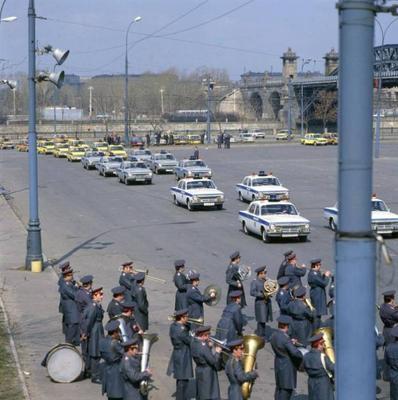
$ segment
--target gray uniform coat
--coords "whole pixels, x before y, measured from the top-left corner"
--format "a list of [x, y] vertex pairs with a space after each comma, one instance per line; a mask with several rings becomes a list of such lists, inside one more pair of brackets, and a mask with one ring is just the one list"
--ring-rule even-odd
[[91, 302], [92, 300], [90, 291], [88, 291], [82, 287], [77, 290], [77, 292], [75, 298], [80, 316], [81, 320], [82, 319], [84, 312], [84, 311]]
[[203, 304], [211, 300], [209, 296], [202, 295], [198, 287], [191, 286], [188, 290], [186, 295], [187, 299], [189, 317], [196, 319], [204, 317], [204, 313]]
[[329, 284], [330, 278], [325, 276], [321, 273], [317, 271], [311, 270], [308, 275], [307, 280], [308, 278], [308, 284], [310, 287], [310, 298], [312, 303], [316, 310], [316, 316], [322, 316], [328, 314], [327, 306], [326, 289]]
[[278, 305], [280, 310], [280, 314], [288, 315], [287, 314], [287, 310], [289, 303], [293, 300], [289, 290], [281, 289], [280, 288], [276, 295], [275, 299]]
[[228, 388], [228, 400], [243, 400], [242, 391], [241, 387], [243, 383], [248, 382], [253, 382], [257, 377], [257, 373], [253, 371], [248, 373], [244, 372], [241, 361], [236, 359], [232, 356], [230, 356], [225, 367], [225, 372], [228, 378], [230, 384]]
[[99, 344], [101, 357], [105, 362], [103, 370], [102, 381], [102, 394], [106, 393], [109, 398], [123, 398], [123, 382], [120, 371], [120, 365], [124, 352], [123, 348], [118, 340], [114, 340], [110, 335], [102, 339], [101, 339]]
[[312, 322], [314, 318], [314, 311], [310, 311], [310, 310], [304, 303], [304, 302], [298, 299], [296, 299], [289, 303], [287, 310], [289, 315], [291, 316], [293, 320], [291, 326], [291, 336], [296, 339], [306, 347], [308, 340], [312, 333]]
[[276, 386], [281, 389], [287, 389], [292, 390], [296, 387], [297, 379], [297, 369], [302, 360], [302, 355], [298, 349], [293, 345], [289, 336], [284, 332], [280, 330], [276, 330], [272, 336], [270, 342], [275, 355], [274, 363], [275, 379]]
[[187, 293], [188, 286], [190, 282], [187, 277], [183, 274], [179, 272], [176, 272], [173, 280], [175, 285], [177, 289], [175, 296], [175, 311], [187, 308], [188, 307], [186, 295]]
[[149, 314], [148, 307], [149, 305], [145, 288], [141, 286], [137, 286], [135, 291], [135, 295], [136, 307], [134, 312], [136, 321], [143, 331], [148, 330], [149, 324]]
[[123, 379], [124, 393], [123, 400], [144, 400], [144, 398], [141, 394], [139, 390], [141, 381], [150, 378], [149, 374], [146, 372], [141, 372], [140, 361], [139, 357], [129, 357], [128, 355], [124, 355], [121, 362], [121, 367], [120, 367], [122, 379]]
[[88, 355], [91, 357], [100, 357], [100, 350], [99, 345], [100, 339], [104, 338], [104, 331], [102, 323], [104, 311], [102, 308], [101, 304], [93, 302], [86, 308], [84, 315], [82, 326], [82, 332], [87, 336], [88, 346]]
[[217, 371], [221, 370], [222, 366], [222, 361], [221, 354], [217, 353], [214, 354], [208, 344], [194, 339], [192, 346], [192, 355], [196, 365], [195, 371], [197, 387], [197, 400], [207, 400], [211, 399], [218, 400], [220, 399], [220, 391]]
[[[315, 349], [310, 349], [312, 350], [303, 357], [303, 364], [304, 368], [308, 375], [308, 400], [334, 400], [334, 391], [333, 384], [324, 367], [321, 360], [321, 352]], [[324, 355], [326, 369], [334, 376], [334, 365], [326, 355]]]
[[286, 264], [285, 272], [285, 276], [289, 276], [289, 288], [291, 289], [297, 287], [302, 286], [302, 284], [301, 277], [305, 276], [306, 272], [306, 268], [301, 268], [289, 263]]
[[123, 310], [121, 303], [113, 298], [109, 303], [107, 308], [107, 312], [109, 317], [109, 319], [111, 319], [121, 314]]
[[227, 342], [237, 339], [243, 335], [244, 318], [242, 314], [241, 306], [236, 303], [229, 303], [223, 311], [222, 317], [218, 323], [216, 337], [221, 340], [227, 340]]
[[[227, 267], [226, 274], [226, 283], [228, 284], [227, 303], [228, 305], [231, 301], [231, 299], [229, 295], [231, 291], [242, 290], [241, 303], [242, 308], [246, 306], [247, 305], [245, 295], [243, 283], [238, 277], [239, 265], [235, 264], [231, 264]], [[240, 282], [240, 287], [239, 285]]]
[[387, 377], [390, 383], [390, 400], [398, 400], [398, 342], [390, 342], [387, 346], [385, 350], [385, 360], [387, 367]]
[[170, 327], [169, 334], [173, 348], [169, 365], [168, 375], [169, 374], [173, 373], [175, 379], [186, 380], [193, 378], [193, 370], [191, 350], [191, 345], [193, 338], [190, 336], [188, 327], [177, 322], [173, 322]]
[[255, 317], [257, 322], [265, 323], [269, 321], [273, 321], [272, 310], [272, 303], [271, 298], [265, 299], [264, 292], [264, 281], [259, 279], [251, 281], [250, 294], [251, 296], [255, 297]]
[[383, 332], [384, 337], [385, 341], [386, 344], [391, 343], [393, 340], [390, 335], [391, 330], [398, 321], [398, 309], [397, 309], [392, 305], [387, 303], [383, 303], [380, 307], [379, 314], [382, 321], [384, 325]]
[[136, 283], [132, 274], [127, 274], [123, 272], [122, 272], [119, 279], [119, 285], [125, 287], [126, 291], [125, 292], [125, 300], [134, 301], [135, 301], [135, 293], [134, 295]]
[[78, 289], [72, 282], [64, 282], [60, 286], [61, 301], [62, 307], [62, 311], [64, 315], [65, 319], [65, 324], [78, 324], [80, 321], [80, 315], [78, 309], [77, 303], [75, 301]]

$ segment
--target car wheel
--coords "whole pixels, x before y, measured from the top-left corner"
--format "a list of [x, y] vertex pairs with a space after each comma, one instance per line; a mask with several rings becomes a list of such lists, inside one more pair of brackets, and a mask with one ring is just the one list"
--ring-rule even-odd
[[265, 229], [262, 229], [261, 233], [262, 239], [264, 243], [269, 243], [271, 242], [271, 238], [267, 233]]
[[192, 205], [190, 200], [187, 200], [187, 207], [189, 211], [193, 211], [194, 209]]
[[249, 230], [248, 230], [245, 222], [243, 220], [242, 223], [242, 228], [243, 232], [247, 235], [249, 235]]
[[124, 183], [125, 185], [129, 185], [129, 183], [126, 176], [125, 178], [124, 176]]
[[241, 192], [239, 192], [238, 195], [239, 200], [243, 202], [244, 200]]
[[119, 183], [123, 183], [123, 179], [119, 176]]
[[223, 204], [217, 204], [216, 206], [217, 210], [222, 210], [223, 208]]
[[173, 199], [173, 201], [176, 206], [179, 206], [179, 203], [176, 196], [174, 194]]
[[299, 241], [302, 242], [306, 242], [308, 237], [306, 236], [299, 236]]
[[336, 231], [337, 227], [335, 223], [333, 218], [330, 218], [329, 221], [329, 226], [332, 231]]
[[252, 201], [255, 201], [255, 197], [256, 196], [252, 195]]

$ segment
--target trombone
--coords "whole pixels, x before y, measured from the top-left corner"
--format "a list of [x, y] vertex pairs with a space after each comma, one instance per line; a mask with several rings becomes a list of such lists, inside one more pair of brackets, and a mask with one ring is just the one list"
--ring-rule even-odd
[[[200, 325], [204, 325], [204, 319], [202, 318], [194, 319], [196, 318], [188, 318], [188, 323], [190, 323]], [[168, 315], [168, 320], [171, 321], [175, 321], [176, 318], [175, 315], [170, 315], [169, 317]]]
[[163, 284], [165, 284], [167, 281], [164, 279], [156, 277], [152, 275], [149, 275], [149, 270], [147, 269], [143, 270], [134, 268], [133, 271], [133, 275], [139, 272], [143, 272], [145, 275], [146, 279], [148, 279], [159, 282]]

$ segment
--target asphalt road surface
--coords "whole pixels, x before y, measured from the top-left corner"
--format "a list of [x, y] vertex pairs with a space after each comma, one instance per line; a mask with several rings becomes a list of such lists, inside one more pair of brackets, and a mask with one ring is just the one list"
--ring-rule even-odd
[[[123, 185], [115, 178], [104, 178], [95, 171], [85, 171], [79, 163], [69, 163], [64, 159], [56, 159], [51, 156], [39, 156], [39, 188], [43, 251], [47, 259], [59, 262], [69, 260], [79, 275], [94, 274], [96, 285], [103, 285], [106, 291], [105, 306], [110, 299], [109, 290], [118, 283], [120, 263], [133, 259], [139, 268], [149, 268], [150, 274], [167, 280], [167, 285], [148, 280], [146, 284], [150, 305], [150, 331], [160, 333], [160, 341], [154, 345], [151, 362], [155, 372], [155, 384], [162, 390], [152, 392], [152, 399], [170, 398], [174, 390], [174, 381], [165, 374], [171, 350], [168, 334], [169, 322], [166, 317], [173, 313], [175, 288], [172, 282], [175, 259], [184, 258], [187, 262], [187, 269], [197, 269], [201, 274], [201, 288], [214, 282], [223, 288], [223, 298], [218, 306], [205, 309], [205, 321], [215, 326], [225, 304], [225, 271], [231, 252], [240, 250], [243, 264], [254, 267], [267, 264], [269, 277], [275, 278], [284, 251], [291, 248], [297, 253], [299, 262], [308, 264], [309, 260], [316, 257], [322, 257], [324, 268], [334, 270], [334, 237], [322, 218], [324, 206], [333, 206], [336, 200], [337, 177], [337, 147], [309, 147], [292, 144], [263, 146], [237, 146], [227, 150], [200, 148], [200, 155], [212, 169], [217, 187], [225, 193], [225, 206], [223, 210], [189, 211], [172, 203], [169, 189], [176, 184], [174, 175], [154, 176], [152, 185]], [[244, 176], [260, 170], [274, 173], [290, 191], [292, 200], [302, 215], [310, 220], [312, 230], [308, 242], [282, 241], [265, 244], [258, 237], [244, 235], [240, 228], [238, 211], [248, 206], [237, 199], [235, 184], [240, 182]], [[14, 151], [0, 151], [0, 183], [10, 194], [10, 202], [20, 219], [26, 223], [28, 219], [28, 154]], [[397, 157], [398, 143], [384, 144], [381, 158], [375, 162], [373, 190], [398, 214]], [[259, 378], [254, 387], [252, 399], [271, 398], [274, 389], [273, 359], [271, 347], [267, 345], [258, 355]], [[394, 267], [388, 267], [379, 261], [378, 292], [397, 286], [396, 270], [398, 262], [398, 239], [388, 239], [387, 243], [392, 252]], [[306, 399], [306, 378], [300, 373], [297, 399]], [[174, 153], [178, 159], [188, 157], [194, 149], [185, 147], [175, 149]], [[246, 290], [249, 303], [245, 313], [254, 316], [253, 303], [248, 294], [250, 281], [246, 281]], [[222, 393], [226, 397], [226, 375], [221, 371]], [[246, 330], [250, 334], [256, 326], [253, 319]], [[275, 318], [278, 309], [274, 303]], [[56, 308], [58, 303], [48, 306]]]

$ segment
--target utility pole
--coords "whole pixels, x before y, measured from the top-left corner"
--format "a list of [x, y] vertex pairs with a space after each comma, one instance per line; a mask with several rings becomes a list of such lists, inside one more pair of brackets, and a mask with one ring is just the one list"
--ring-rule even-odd
[[[305, 136], [304, 135], [304, 96], [303, 83], [301, 83], [301, 102], [300, 106], [301, 112], [301, 137]], [[313, 60], [311, 59], [304, 59], [302, 60], [301, 71], [301, 79], [303, 79], [303, 70], [305, 65], [310, 63]]]
[[163, 87], [161, 90], [160, 88], [161, 104], [161, 113], [163, 116], [164, 112], [164, 100], [163, 95], [164, 91]]
[[339, 13], [339, 48], [340, 52], [339, 81], [339, 112], [338, 121], [340, 138], [338, 160], [338, 229], [336, 233], [336, 309], [335, 336], [336, 358], [336, 399], [341, 400], [375, 400], [376, 393], [375, 311], [375, 268], [376, 262], [375, 241], [371, 223], [372, 163], [372, 136], [373, 64], [374, 22], [376, 7], [374, 0], [340, 0], [337, 6]]
[[89, 94], [89, 118], [91, 121], [92, 117], [92, 109], [93, 111], [92, 104], [92, 94], [93, 88], [91, 85], [89, 88], [88, 86]]
[[293, 139], [292, 138], [292, 82], [291, 84], [292, 78], [289, 78], [288, 85], [288, 130], [289, 140]]
[[203, 80], [207, 87], [207, 116], [206, 137], [206, 143], [209, 144], [211, 143], [211, 97], [212, 91], [214, 87], [214, 83], [209, 76], [207, 78]]
[[15, 87], [12, 91], [13, 95], [13, 112], [15, 118], [16, 116], [16, 89]]

